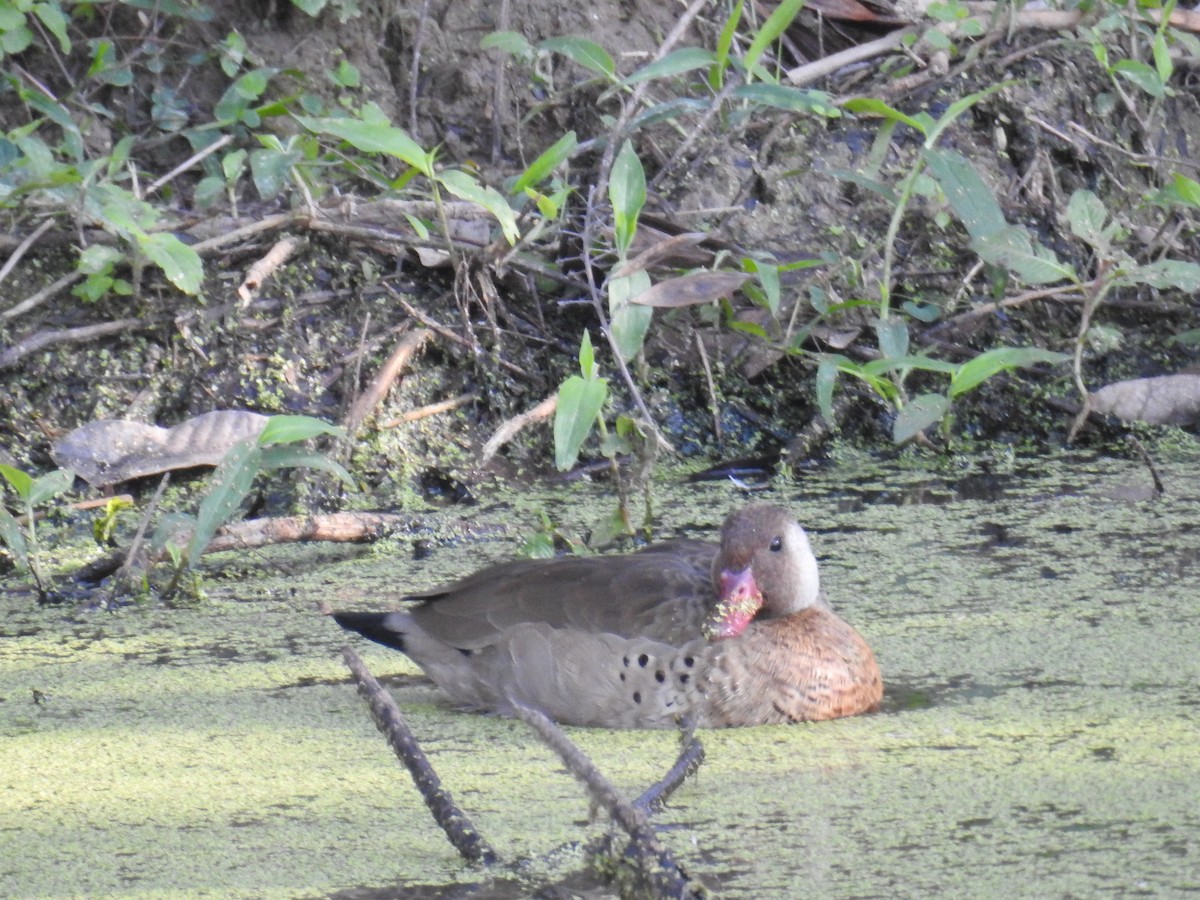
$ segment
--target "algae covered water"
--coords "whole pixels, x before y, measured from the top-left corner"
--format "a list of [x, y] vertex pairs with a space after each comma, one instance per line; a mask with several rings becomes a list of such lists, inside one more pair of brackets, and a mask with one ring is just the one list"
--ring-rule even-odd
[[[1200, 658], [1200, 456], [1164, 463], [1165, 496], [1154, 497], [1141, 463], [1066, 456], [897, 467], [850, 457], [757, 496], [790, 505], [810, 532], [832, 604], [873, 644], [888, 685], [884, 709], [876, 715], [823, 723], [701, 733], [707, 761], [654, 820], [679, 860], [722, 896], [842, 897], [1175, 895], [1200, 890]], [[546, 493], [481, 497], [480, 506], [422, 513], [420, 529], [373, 548], [281, 548], [206, 561], [207, 602], [185, 610], [145, 604], [109, 612], [31, 607], [28, 595], [0, 592], [5, 618], [0, 634], [0, 895], [12, 897], [107, 896], [521, 896], [564, 878], [579, 891], [596, 890], [575, 847], [604, 828], [588, 822], [588, 801], [558, 763], [519, 723], [454, 711], [401, 655], [363, 642], [355, 645], [377, 676], [385, 677], [446, 785], [505, 859], [526, 861], [519, 875], [490, 875], [457, 860], [368, 718], [338, 658], [347, 637], [315, 610], [317, 603], [385, 607], [397, 597], [515, 553], [545, 510], [564, 530], [585, 530], [611, 507], [607, 486], [580, 484]], [[571, 729], [570, 733], [618, 785], [633, 795], [658, 777], [674, 756], [677, 740], [671, 733]], [[705, 535], [746, 495], [730, 484], [669, 487], [664, 477], [656, 519], [660, 536]]]

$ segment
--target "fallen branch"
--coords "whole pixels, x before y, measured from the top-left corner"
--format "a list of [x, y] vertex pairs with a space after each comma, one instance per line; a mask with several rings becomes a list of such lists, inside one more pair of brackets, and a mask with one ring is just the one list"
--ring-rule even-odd
[[398, 758], [405, 765], [431, 813], [452, 844], [465, 859], [490, 865], [498, 862], [498, 856], [442, 786], [439, 779], [392, 698], [379, 684], [353, 649], [345, 647], [342, 652], [343, 658], [353, 675], [360, 694], [367, 702], [376, 725], [386, 738]]
[[547, 746], [560, 757], [570, 772], [587, 787], [589, 794], [631, 838], [631, 844], [625, 858], [633, 857], [639, 879], [639, 895], [648, 891], [652, 897], [699, 897], [707, 894], [702, 885], [689, 879], [666, 846], [660, 842], [645, 812], [624, 798], [615, 786], [601, 773], [587, 756], [563, 733], [561, 729], [541, 712], [514, 702], [512, 712], [535, 731]]

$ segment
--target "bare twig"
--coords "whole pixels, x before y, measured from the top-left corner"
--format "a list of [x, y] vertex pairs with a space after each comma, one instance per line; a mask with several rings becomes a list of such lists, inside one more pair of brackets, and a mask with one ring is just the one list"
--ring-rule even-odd
[[0, 269], [0, 284], [7, 276], [33, 244], [48, 230], [54, 225], [54, 219], [48, 217], [32, 232], [22, 240]]
[[695, 734], [695, 726], [689, 722], [684, 722], [680, 735], [681, 743], [679, 755], [670, 770], [657, 782], [649, 788], [634, 802], [634, 806], [649, 814], [662, 808], [669, 797], [683, 784], [685, 780], [697, 771], [705, 757], [703, 746]]
[[373, 718], [395, 753], [408, 770], [417, 788], [434, 818], [463, 858], [490, 866], [498, 861], [498, 856], [454, 801], [450, 793], [441, 786], [440, 780], [416, 740], [396, 704], [373, 676], [353, 649], [345, 647], [342, 652], [343, 658], [353, 675], [360, 693], [368, 703]]
[[142, 197], [155, 193], [161, 187], [208, 156], [216, 152], [232, 142], [235, 137], [231, 134], [226, 134], [212, 144], [203, 148], [146, 187]]
[[473, 392], [468, 392], [447, 400], [427, 405], [418, 409], [408, 411], [400, 416], [381, 423], [380, 428], [389, 428], [448, 412], [461, 407], [477, 399], [478, 395]]
[[13, 367], [25, 356], [50, 346], [66, 343], [80, 343], [115, 334], [152, 327], [148, 319], [131, 318], [68, 329], [38, 332], [16, 343], [0, 354], [0, 370]]
[[645, 813], [623, 797], [619, 790], [601, 773], [587, 756], [552, 721], [539, 711], [514, 702], [513, 713], [533, 729], [562, 760], [570, 772], [587, 787], [589, 794], [631, 838], [631, 848], [642, 875], [653, 885], [657, 896], [686, 897], [697, 895], [702, 889], [691, 881], [675, 860], [670, 850], [659, 841]]
[[401, 372], [424, 343], [431, 336], [431, 332], [424, 329], [417, 329], [405, 335], [396, 346], [389, 358], [363, 393], [356, 400], [344, 419], [343, 424], [351, 434], [355, 433], [366, 418], [382, 399]]
[[510, 419], [502, 424], [485, 444], [481, 451], [479, 465], [483, 465], [490, 461], [499, 450], [503, 446], [519, 433], [523, 428], [532, 423], [546, 419], [554, 413], [557, 403], [557, 393], [547, 398], [533, 408]]
[[46, 287], [40, 290], [14, 306], [0, 313], [0, 322], [14, 318], [41, 304], [85, 277], [82, 272], [75, 270], [64, 275]]

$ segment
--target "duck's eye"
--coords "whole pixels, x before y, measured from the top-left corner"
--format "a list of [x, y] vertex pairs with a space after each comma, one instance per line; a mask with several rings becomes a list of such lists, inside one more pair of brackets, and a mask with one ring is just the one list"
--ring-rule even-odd
[[783, 543], [781, 537], [775, 537], [772, 541], [769, 546], [770, 551], [774, 552], [778, 552], [782, 550]]

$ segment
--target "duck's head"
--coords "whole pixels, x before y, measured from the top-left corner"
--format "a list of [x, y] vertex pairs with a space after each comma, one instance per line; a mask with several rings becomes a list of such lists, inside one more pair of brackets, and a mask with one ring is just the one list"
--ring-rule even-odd
[[703, 626], [704, 635], [710, 639], [730, 638], [741, 634], [752, 620], [782, 617], [821, 603], [817, 563], [804, 530], [786, 510], [773, 504], [759, 503], [749, 505], [730, 514], [722, 524], [720, 547], [713, 564], [712, 577], [718, 601]]

